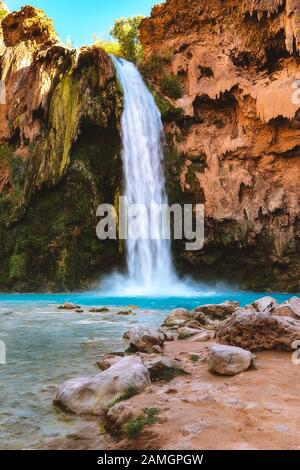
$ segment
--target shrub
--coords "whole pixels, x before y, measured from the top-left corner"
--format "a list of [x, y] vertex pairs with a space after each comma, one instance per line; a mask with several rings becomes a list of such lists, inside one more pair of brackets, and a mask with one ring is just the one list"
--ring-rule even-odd
[[156, 376], [154, 380], [153, 381], [169, 382], [176, 378], [176, 377], [184, 375], [188, 375], [188, 373], [182, 369], [178, 367], [172, 367], [170, 368], [162, 369]]
[[190, 358], [192, 362], [196, 362], [195, 363], [199, 361], [200, 359], [199, 355], [196, 355], [192, 354]]
[[156, 73], [161, 73], [162, 67], [166, 64], [170, 63], [172, 59], [173, 55], [173, 53], [172, 52], [168, 52], [163, 54], [153, 53], [142, 66], [142, 72], [145, 76], [150, 78]]
[[108, 54], [111, 54], [117, 57], [122, 57], [120, 44], [116, 41], [106, 41], [99, 39], [96, 38], [95, 40], [95, 44], [102, 49]]
[[174, 75], [165, 75], [161, 80], [161, 89], [164, 95], [176, 100], [182, 97], [182, 89], [180, 81], [178, 77]]
[[148, 425], [153, 425], [157, 421], [157, 417], [158, 415], [160, 410], [157, 408], [147, 408], [143, 410], [143, 415], [138, 416], [138, 417], [133, 420], [131, 420], [126, 424], [125, 431], [126, 435], [131, 439], [138, 437], [141, 433], [144, 427]]

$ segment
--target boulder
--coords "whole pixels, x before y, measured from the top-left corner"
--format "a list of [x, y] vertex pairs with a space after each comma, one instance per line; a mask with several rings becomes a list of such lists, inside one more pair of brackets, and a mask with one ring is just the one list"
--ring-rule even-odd
[[124, 334], [123, 338], [129, 342], [130, 350], [134, 352], [157, 353], [161, 352], [161, 348], [163, 347], [165, 340], [165, 335], [163, 330], [159, 328], [152, 328], [144, 326], [138, 326]]
[[89, 309], [89, 312], [92, 313], [108, 313], [110, 310], [106, 307], [93, 307]]
[[198, 330], [202, 330], [202, 325], [197, 321], [191, 321], [187, 323], [186, 322], [185, 327]]
[[67, 302], [57, 308], [60, 310], [81, 310], [81, 307], [78, 305], [71, 303], [70, 303]]
[[178, 308], [179, 309], [175, 309], [172, 311], [170, 313], [164, 321], [163, 326], [172, 327], [185, 325], [186, 323], [194, 319], [194, 314], [186, 309]]
[[233, 302], [227, 301], [226, 302], [219, 304], [211, 304], [201, 306], [196, 308], [195, 312], [199, 313], [203, 313], [203, 314], [208, 316], [213, 319], [220, 319], [222, 320], [233, 314], [239, 307], [241, 305], [237, 302]]
[[144, 363], [150, 374], [151, 380], [155, 381], [160, 379], [163, 377], [168, 376], [169, 373], [173, 371], [180, 373], [180, 372], [185, 373], [184, 369], [182, 369], [180, 362], [176, 360], [170, 358], [166, 356], [156, 356], [152, 357], [144, 358]]
[[119, 362], [124, 358], [124, 354], [120, 353], [121, 354], [106, 354], [103, 358], [98, 361], [97, 360], [96, 366], [102, 371], [104, 371], [108, 369]]
[[261, 298], [252, 303], [252, 305], [255, 309], [255, 310], [259, 312], [263, 312], [269, 310], [270, 310], [273, 308], [277, 305], [277, 301], [274, 298], [266, 296], [266, 297]]
[[54, 404], [65, 411], [77, 414], [83, 414], [101, 416], [107, 412], [112, 402], [120, 398], [128, 389], [133, 388], [140, 392], [151, 383], [149, 373], [143, 362], [139, 357], [133, 356], [128, 356], [119, 361], [107, 370], [91, 378], [76, 378], [63, 383], [59, 388], [54, 399]]
[[133, 315], [131, 316], [136, 315], [130, 310], [122, 310], [124, 311], [120, 311], [116, 313], [116, 315], [121, 316], [128, 316]]
[[252, 361], [252, 353], [241, 348], [216, 344], [211, 346], [208, 357], [208, 367], [211, 372], [216, 374], [228, 376], [233, 376], [245, 371], [249, 369]]
[[286, 302], [280, 305], [275, 306], [272, 310], [273, 315], [282, 316], [293, 317], [297, 319], [300, 319], [300, 298], [298, 297], [294, 297], [292, 298]]
[[202, 332], [197, 332], [199, 333], [191, 338], [191, 342], [197, 342], [201, 343], [209, 341], [213, 339], [214, 333], [210, 331], [204, 330], [200, 331]]
[[216, 330], [216, 338], [220, 343], [234, 346], [238, 346], [252, 351], [269, 350], [278, 349], [292, 351], [292, 343], [300, 338], [300, 322], [291, 318], [275, 316], [268, 311], [262, 312], [252, 312], [248, 310], [239, 310], [228, 319], [220, 324]]
[[[219, 325], [220, 321], [221, 320], [213, 320], [208, 317], [208, 316], [201, 312], [195, 312], [195, 318], [197, 320], [197, 324], [198, 324], [200, 328], [204, 328], [203, 327], [208, 330], [215, 330], [215, 328]], [[193, 322], [189, 322], [184, 326], [189, 326], [195, 323], [195, 320]]]
[[180, 340], [184, 340], [193, 336], [198, 335], [200, 330], [198, 329], [188, 327], [184, 327], [179, 329], [179, 334], [178, 339]]

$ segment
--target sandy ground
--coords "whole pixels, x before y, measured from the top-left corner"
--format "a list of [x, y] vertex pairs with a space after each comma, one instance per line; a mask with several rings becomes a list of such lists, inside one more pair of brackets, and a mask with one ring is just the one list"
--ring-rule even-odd
[[255, 363], [257, 368], [233, 377], [224, 377], [216, 376], [208, 372], [205, 361], [195, 363], [190, 359], [191, 354], [207, 355], [209, 343], [197, 343], [189, 340], [166, 343], [165, 354], [171, 357], [179, 359], [190, 375], [181, 376], [168, 383], [155, 383], [143, 393], [123, 403], [138, 415], [146, 408], [153, 407], [160, 409], [158, 422], [151, 426], [146, 427], [138, 438], [118, 441], [104, 434], [99, 421], [92, 420], [80, 433], [63, 440], [55, 440], [47, 448], [53, 449], [152, 450], [277, 450], [300, 449], [300, 415], [299, 411], [300, 399], [300, 366], [293, 365], [290, 353], [278, 352], [256, 353]]
[[142, 394], [131, 399], [127, 406], [142, 410], [146, 407], [157, 407], [161, 409], [159, 423], [147, 428], [136, 441], [127, 440], [111, 443], [107, 448], [114, 449], [134, 449], [193, 450], [235, 450], [300, 449], [300, 415], [299, 411], [300, 399], [300, 366], [293, 365], [290, 353], [276, 352], [257, 353], [255, 362], [257, 369], [251, 370], [234, 377], [217, 377], [208, 372], [206, 363], [193, 363], [190, 359], [190, 353], [198, 353], [206, 355], [208, 343], [201, 344], [187, 340], [166, 344], [165, 352], [168, 356], [179, 359], [191, 375], [180, 377], [167, 384], [156, 384]]

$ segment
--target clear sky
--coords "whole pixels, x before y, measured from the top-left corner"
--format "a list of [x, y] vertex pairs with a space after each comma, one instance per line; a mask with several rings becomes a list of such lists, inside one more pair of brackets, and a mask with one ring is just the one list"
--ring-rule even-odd
[[148, 16], [153, 5], [161, 2], [158, 0], [4, 0], [8, 7], [11, 11], [20, 9], [22, 5], [29, 4], [44, 10], [48, 16], [54, 20], [56, 31], [64, 42], [69, 35], [74, 46], [79, 46], [92, 43], [94, 33], [106, 39], [109, 37], [109, 32], [116, 18], [138, 15]]

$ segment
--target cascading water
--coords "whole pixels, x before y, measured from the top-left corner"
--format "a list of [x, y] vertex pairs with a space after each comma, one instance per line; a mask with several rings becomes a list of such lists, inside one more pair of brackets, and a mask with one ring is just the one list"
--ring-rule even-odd
[[[165, 187], [165, 181], [162, 163], [163, 159], [162, 141], [163, 129], [160, 113], [151, 94], [148, 90], [137, 68], [130, 62], [112, 57], [124, 95], [124, 110], [122, 118], [122, 136], [123, 146], [122, 155], [124, 167], [125, 183], [125, 194], [129, 205], [141, 204], [146, 207], [148, 216], [153, 205], [167, 204], [167, 197]], [[127, 242], [127, 248], [128, 282], [130, 289], [143, 292], [154, 292], [161, 291], [164, 286], [174, 286], [174, 281], [177, 279], [173, 269], [171, 253], [171, 244], [169, 240], [164, 240], [162, 236], [162, 226], [164, 222], [158, 214], [157, 217], [152, 218], [150, 230], [154, 230], [158, 234], [157, 239], [136, 239], [129, 236]], [[149, 218], [141, 221], [141, 225], [147, 226]]]

